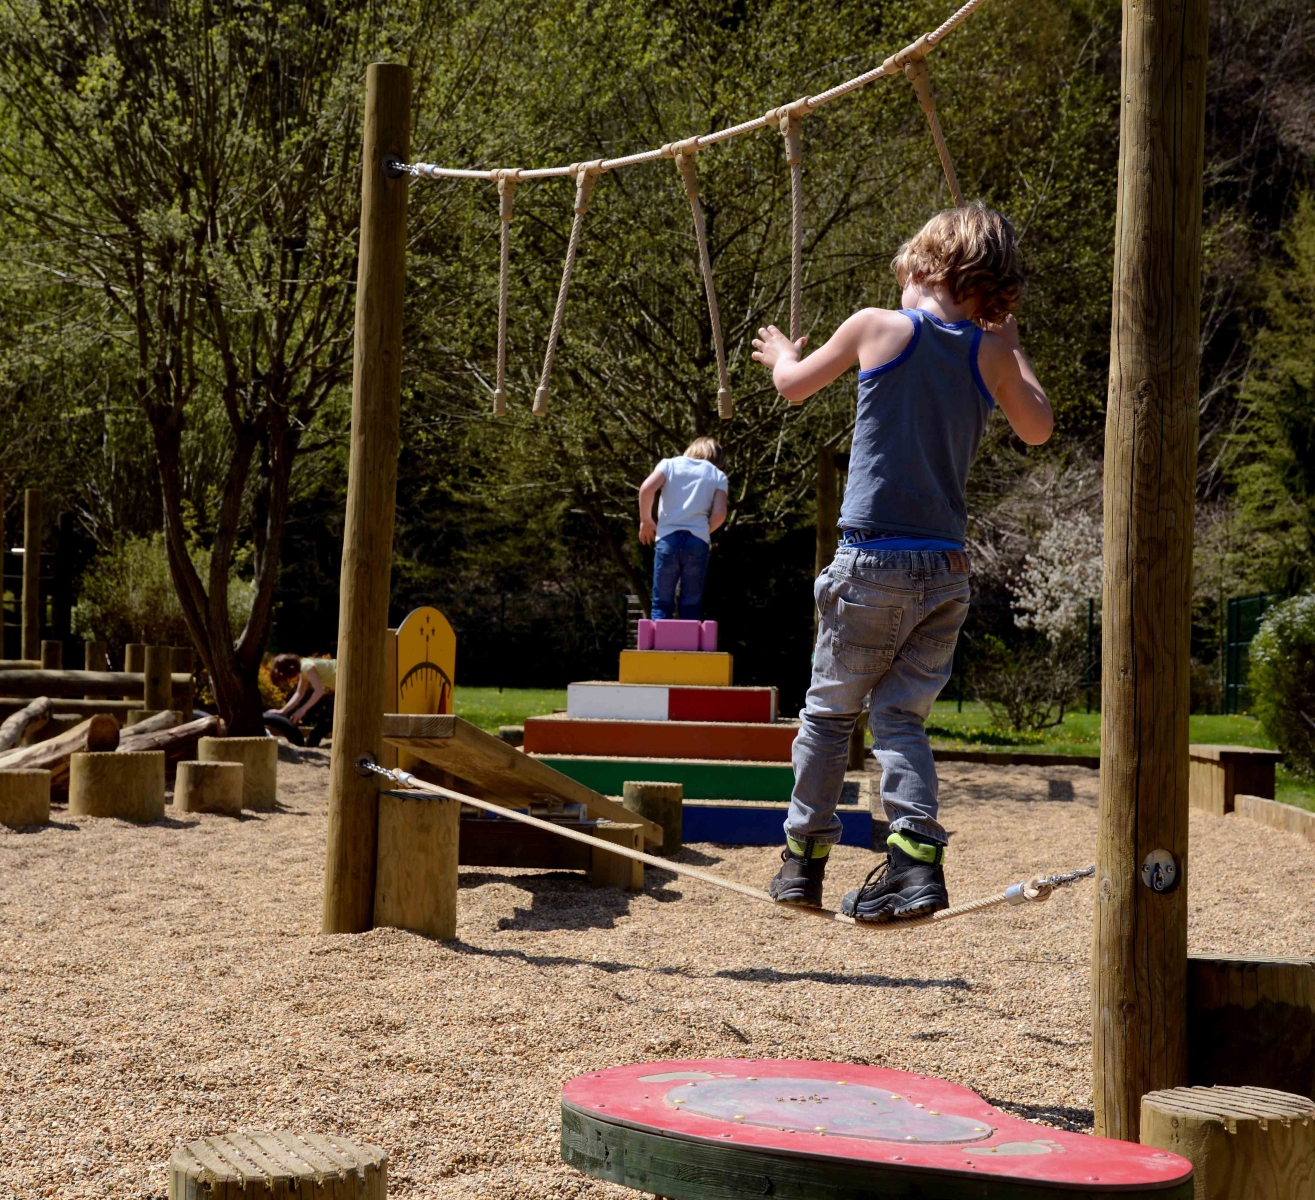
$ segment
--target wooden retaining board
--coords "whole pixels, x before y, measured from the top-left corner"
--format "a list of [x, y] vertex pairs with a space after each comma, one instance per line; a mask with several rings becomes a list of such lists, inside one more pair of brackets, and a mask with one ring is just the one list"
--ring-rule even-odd
[[702, 721], [747, 723], [771, 723], [777, 718], [777, 689], [770, 687], [726, 687], [623, 683], [606, 681], [590, 681], [568, 684], [567, 715], [573, 718], [660, 721]]
[[642, 825], [647, 845], [661, 845], [661, 826], [628, 810], [571, 775], [561, 773], [550, 764], [530, 756], [454, 715], [385, 714], [383, 718], [383, 740], [475, 786], [475, 796], [515, 808], [553, 796], [569, 803], [582, 803], [591, 817]]
[[527, 753], [646, 758], [710, 759], [761, 762], [788, 762], [799, 725], [791, 724], [582, 719], [556, 714], [527, 718], [524, 724], [524, 749]]
[[789, 1060], [713, 1059], [657, 1062], [612, 1068], [578, 1077], [563, 1087], [561, 1137], [563, 1161], [594, 1177], [676, 1200], [745, 1200], [766, 1195], [778, 1200], [872, 1200], [876, 1197], [939, 1200], [1073, 1200], [1108, 1196], [1192, 1200], [1192, 1163], [1172, 1153], [1130, 1143], [1070, 1133], [1030, 1124], [994, 1108], [969, 1089], [932, 1077], [851, 1064]]
[[683, 784], [685, 799], [727, 799], [788, 801], [793, 788], [793, 769], [788, 763], [720, 761], [716, 760], [661, 758], [634, 759], [600, 756], [544, 755], [537, 760], [605, 795], [622, 795], [625, 780], [640, 780], [676, 782]]
[[[733, 801], [717, 803], [687, 802], [682, 805], [682, 841], [687, 844], [701, 842], [725, 845], [784, 845], [783, 825], [788, 809], [787, 804]], [[837, 808], [837, 814], [843, 827], [839, 844], [872, 848], [874, 822], [871, 812], [865, 809]]]
[[[567, 870], [588, 871], [592, 863], [592, 847], [534, 827], [514, 824], [508, 821], [463, 817], [459, 823], [458, 866], [526, 868], [542, 870]], [[568, 823], [564, 827], [596, 837], [596, 824], [592, 823]]]
[[1259, 796], [1240, 794], [1234, 796], [1234, 814], [1296, 835], [1315, 844], [1315, 811], [1298, 807]]
[[732, 685], [733, 669], [732, 655], [721, 652], [666, 651], [622, 650], [620, 654], [618, 682], [641, 684], [695, 685], [726, 687]]

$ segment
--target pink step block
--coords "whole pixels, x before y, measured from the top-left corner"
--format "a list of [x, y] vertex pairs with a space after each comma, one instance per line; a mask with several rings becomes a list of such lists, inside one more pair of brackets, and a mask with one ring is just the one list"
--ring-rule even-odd
[[650, 650], [677, 651], [706, 651], [715, 652], [717, 647], [717, 621], [661, 620], [640, 619], [638, 623], [638, 650]]

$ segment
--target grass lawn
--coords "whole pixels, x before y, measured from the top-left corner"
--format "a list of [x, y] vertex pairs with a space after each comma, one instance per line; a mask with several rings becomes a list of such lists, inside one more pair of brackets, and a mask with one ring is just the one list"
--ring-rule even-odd
[[[983, 703], [965, 702], [961, 713], [953, 700], [937, 702], [927, 726], [934, 746], [943, 749], [978, 750], [1026, 750], [1039, 753], [1099, 755], [1100, 715], [1079, 710], [1068, 714], [1060, 727], [1038, 732], [1017, 732], [994, 723]], [[458, 686], [455, 693], [455, 714], [494, 734], [500, 725], [522, 724], [527, 716], [546, 714], [566, 707], [565, 689], [503, 689]], [[1215, 743], [1269, 747], [1271, 743], [1253, 717], [1194, 714], [1189, 719], [1189, 739], [1194, 743]], [[1293, 778], [1283, 767], [1278, 768], [1276, 790], [1278, 800], [1315, 810], [1315, 782]]]
[[521, 725], [526, 717], [547, 714], [557, 709], [566, 709], [566, 689], [520, 689], [508, 688], [501, 691], [495, 687], [465, 687], [458, 685], [455, 690], [454, 705], [456, 715], [496, 735], [499, 725]]

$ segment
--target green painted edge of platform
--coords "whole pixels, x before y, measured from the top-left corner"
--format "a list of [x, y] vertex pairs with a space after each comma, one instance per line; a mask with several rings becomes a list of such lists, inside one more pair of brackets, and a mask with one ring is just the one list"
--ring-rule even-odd
[[728, 761], [609, 758], [545, 754], [535, 756], [540, 761], [584, 785], [605, 795], [620, 795], [627, 780], [663, 781], [682, 784], [686, 799], [725, 799], [789, 801], [794, 783], [793, 767], [787, 763], [782, 764]]
[[1128, 1200], [1193, 1200], [1192, 1179], [1160, 1188], [1111, 1188], [1100, 1191], [987, 1177], [902, 1169], [891, 1166], [765, 1151], [757, 1147], [712, 1144], [611, 1123], [563, 1101], [561, 1108], [561, 1151], [563, 1162], [589, 1176], [673, 1200], [748, 1200], [769, 1195], [774, 1200], [1061, 1200], [1106, 1200], [1113, 1195]]

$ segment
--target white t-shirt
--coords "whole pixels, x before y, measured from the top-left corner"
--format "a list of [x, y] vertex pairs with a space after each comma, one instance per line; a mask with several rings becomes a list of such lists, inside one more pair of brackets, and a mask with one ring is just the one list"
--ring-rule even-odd
[[715, 494], [728, 491], [727, 475], [707, 460], [680, 456], [661, 460], [655, 469], [664, 475], [666, 481], [659, 493], [657, 535], [659, 539], [678, 531], [688, 531], [710, 545], [709, 519]]

